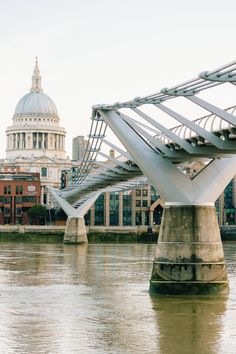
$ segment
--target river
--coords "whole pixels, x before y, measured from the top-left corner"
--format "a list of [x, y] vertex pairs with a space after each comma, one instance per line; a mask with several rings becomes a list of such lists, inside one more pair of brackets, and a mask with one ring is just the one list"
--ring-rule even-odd
[[204, 297], [150, 296], [148, 290], [156, 244], [92, 244], [80, 246], [57, 244], [9, 243], [0, 242], [0, 353], [7, 354], [48, 354], [86, 353], [105, 354], [153, 353], [168, 354], [209, 354], [236, 353], [236, 243], [224, 243], [230, 283], [230, 292], [228, 296], [210, 298]]

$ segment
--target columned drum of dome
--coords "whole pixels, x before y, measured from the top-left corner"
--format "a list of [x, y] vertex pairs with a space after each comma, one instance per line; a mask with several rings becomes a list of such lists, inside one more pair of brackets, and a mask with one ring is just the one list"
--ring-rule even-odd
[[8, 127], [6, 131], [7, 137], [7, 141], [6, 158], [10, 160], [19, 157], [27, 158], [38, 157], [45, 155], [49, 157], [64, 159], [65, 157], [65, 137], [66, 133], [64, 128], [60, 126], [60, 119], [58, 115], [57, 109], [55, 104], [51, 98], [43, 92], [41, 85], [41, 79], [37, 57], [32, 79], [32, 85], [29, 93], [28, 93], [21, 98], [17, 104], [14, 113], [12, 126]]

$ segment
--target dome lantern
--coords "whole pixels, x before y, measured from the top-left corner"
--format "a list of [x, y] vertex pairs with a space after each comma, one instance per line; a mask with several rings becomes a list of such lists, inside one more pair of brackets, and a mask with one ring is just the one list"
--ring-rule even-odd
[[40, 71], [38, 67], [38, 58], [36, 55], [36, 59], [35, 66], [32, 78], [32, 86], [30, 90], [30, 92], [43, 92], [41, 85], [41, 80]]

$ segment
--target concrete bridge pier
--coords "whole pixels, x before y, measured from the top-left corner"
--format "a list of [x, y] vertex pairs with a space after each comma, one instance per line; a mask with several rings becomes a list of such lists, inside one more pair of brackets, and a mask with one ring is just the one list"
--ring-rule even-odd
[[84, 217], [82, 217], [68, 216], [67, 220], [65, 233], [64, 238], [64, 243], [86, 243], [88, 242], [85, 224], [84, 219]]
[[224, 294], [228, 293], [228, 285], [227, 272], [219, 229], [214, 206], [178, 205], [169, 205], [167, 204], [164, 211], [153, 267], [150, 284], [150, 292], [153, 293], [175, 295], [181, 294], [192, 295]]
[[[74, 244], [77, 243], [79, 244], [88, 242], [85, 224], [84, 216], [99, 196], [101, 192], [94, 192], [89, 194], [84, 200], [77, 208], [70, 204], [69, 201], [61, 197], [54, 188], [48, 187], [49, 192], [50, 192], [54, 199], [58, 202], [60, 206], [68, 216], [66, 226], [64, 237], [64, 243], [68, 244], [70, 243]], [[71, 203], [76, 201], [70, 200]], [[70, 195], [69, 198], [70, 199]]]

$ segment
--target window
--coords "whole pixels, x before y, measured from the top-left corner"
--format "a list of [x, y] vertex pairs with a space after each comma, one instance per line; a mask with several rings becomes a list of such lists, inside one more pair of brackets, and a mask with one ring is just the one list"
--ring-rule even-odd
[[20, 185], [20, 193], [22, 196], [23, 192], [23, 187], [24, 186]]
[[34, 196], [23, 196], [22, 199], [23, 203], [36, 203], [37, 201], [36, 197]]
[[89, 210], [84, 216], [85, 225], [90, 225], [91, 219], [91, 210]]
[[141, 200], [136, 200], [136, 207], [141, 207]]
[[41, 176], [43, 177], [47, 177], [47, 168], [46, 167], [42, 167], [41, 170]]
[[144, 222], [145, 225], [149, 225], [149, 212], [147, 211], [145, 211], [144, 216], [145, 219]]
[[9, 215], [10, 213], [10, 209], [8, 208], [4, 208], [4, 213], [5, 215]]
[[110, 193], [110, 225], [113, 226], [120, 224], [119, 223], [119, 192], [112, 192], [114, 193]]
[[22, 208], [21, 207], [17, 207], [16, 210], [16, 215], [18, 216], [22, 214]]
[[158, 192], [153, 188], [155, 187], [151, 186], [151, 203], [152, 203], [156, 201], [158, 197]]
[[142, 225], [142, 216], [141, 212], [137, 212], [136, 211], [135, 216], [136, 225]]
[[138, 189], [136, 191], [136, 196], [141, 196], [141, 191], [142, 190]]
[[9, 184], [7, 187], [7, 194], [11, 194], [11, 186]]
[[226, 222], [230, 224], [234, 224], [235, 222], [235, 208], [233, 202], [233, 180], [231, 180], [231, 181], [227, 186], [224, 191], [224, 200], [225, 204], [224, 206], [224, 210], [226, 217]]
[[143, 208], [144, 207], [148, 207], [148, 201], [147, 200], [143, 200], [142, 203]]
[[148, 191], [149, 190], [145, 189], [143, 190], [142, 191], [142, 196], [147, 197], [148, 195]]
[[104, 225], [104, 194], [101, 194], [98, 198], [95, 203], [94, 218], [94, 224], [97, 225]]
[[4, 204], [11, 204], [11, 197], [4, 197]]
[[22, 197], [17, 196], [15, 199], [17, 205], [18, 204], [22, 204]]
[[132, 192], [130, 191], [125, 191], [123, 194], [123, 225], [132, 225]]
[[[33, 133], [33, 148], [36, 149], [37, 147], [37, 133]], [[34, 120], [36, 120], [35, 118]]]

